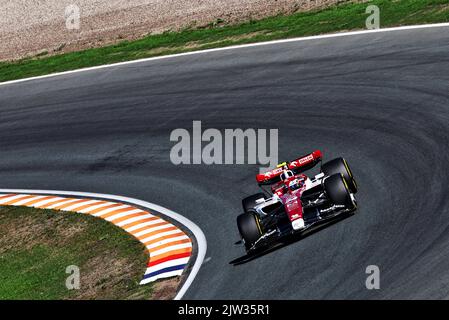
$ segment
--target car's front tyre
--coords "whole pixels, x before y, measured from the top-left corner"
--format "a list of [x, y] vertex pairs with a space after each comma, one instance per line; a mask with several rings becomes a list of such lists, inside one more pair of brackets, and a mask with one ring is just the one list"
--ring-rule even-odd
[[263, 235], [263, 232], [259, 217], [255, 213], [251, 212], [245, 212], [237, 217], [237, 223], [239, 232], [245, 244], [247, 250], [252, 247], [257, 240]]
[[333, 204], [338, 205], [342, 205], [350, 209], [354, 209], [356, 205], [351, 196], [351, 192], [350, 192], [348, 184], [345, 179], [341, 173], [337, 173], [329, 177], [324, 180], [324, 189], [326, 194], [328, 198]]
[[357, 193], [357, 184], [354, 177], [352, 172], [347, 162], [344, 158], [337, 158], [323, 164], [321, 167], [321, 171], [327, 176], [331, 176], [338, 173], [342, 174], [348, 186], [351, 193]]

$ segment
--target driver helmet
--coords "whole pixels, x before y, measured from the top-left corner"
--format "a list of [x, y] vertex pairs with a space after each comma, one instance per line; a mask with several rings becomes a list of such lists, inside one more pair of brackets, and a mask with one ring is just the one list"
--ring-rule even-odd
[[288, 186], [291, 191], [293, 191], [299, 189], [302, 185], [303, 179], [299, 180], [301, 179], [295, 179], [291, 181], [290, 182]]

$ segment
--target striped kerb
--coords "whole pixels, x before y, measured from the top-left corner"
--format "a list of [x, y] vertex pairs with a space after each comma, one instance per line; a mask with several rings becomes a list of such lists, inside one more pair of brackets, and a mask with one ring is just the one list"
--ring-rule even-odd
[[179, 228], [165, 220], [148, 212], [127, 204], [93, 199], [86, 199], [41, 195], [15, 194], [0, 194], [0, 205], [23, 206], [45, 209], [49, 209], [88, 214], [104, 219], [123, 229], [132, 235], [145, 245], [148, 250], [150, 255], [146, 271], [140, 284], [148, 283], [158, 279], [176, 276], [180, 276], [188, 263], [192, 252], [192, 243], [190, 238]]

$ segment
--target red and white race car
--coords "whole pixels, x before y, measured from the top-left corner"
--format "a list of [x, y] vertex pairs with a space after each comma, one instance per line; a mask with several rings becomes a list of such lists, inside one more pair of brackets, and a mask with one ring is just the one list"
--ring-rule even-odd
[[[357, 189], [357, 184], [345, 158], [337, 158], [323, 164], [321, 151], [317, 150], [310, 154], [292, 161], [279, 164], [276, 169], [256, 176], [256, 180], [264, 192], [250, 196], [242, 200], [244, 213], [237, 217], [237, 224], [242, 241], [248, 253], [253, 252], [277, 242], [285, 236], [304, 231], [323, 222], [330, 220], [344, 213], [353, 213], [357, 207], [355, 196]], [[321, 164], [320, 173], [311, 178], [302, 173], [314, 167], [319, 163]], [[270, 191], [266, 190], [263, 186], [270, 186]]]

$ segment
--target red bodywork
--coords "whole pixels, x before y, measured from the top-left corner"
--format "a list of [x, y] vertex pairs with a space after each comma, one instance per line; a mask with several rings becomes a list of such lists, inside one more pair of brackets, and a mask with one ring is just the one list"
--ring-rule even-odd
[[[287, 183], [283, 181], [279, 182], [272, 187], [272, 193], [278, 195], [284, 205], [287, 214], [291, 222], [298, 219], [303, 218], [303, 210], [301, 200], [301, 195], [305, 188], [305, 181], [308, 177], [303, 174], [299, 174], [289, 179]], [[301, 185], [298, 189], [294, 190], [290, 190], [288, 187], [288, 183], [296, 179], [302, 181]]]
[[[317, 150], [310, 154], [287, 163], [288, 169], [295, 171], [299, 171], [306, 170], [315, 164], [322, 159], [322, 155], [321, 151]], [[277, 182], [276, 180], [280, 175], [283, 171], [283, 167], [280, 167], [267, 172], [263, 174], [258, 174], [256, 177], [257, 182], [260, 184], [271, 184]]]
[[[303, 217], [303, 210], [301, 200], [302, 193], [305, 189], [305, 180], [309, 178], [303, 174], [299, 173], [314, 166], [322, 159], [322, 155], [321, 151], [317, 150], [310, 154], [285, 164], [288, 168], [297, 174], [285, 181], [280, 181], [279, 177], [285, 168], [281, 167], [277, 168], [263, 174], [257, 174], [256, 179], [259, 184], [273, 184], [271, 188], [272, 192], [278, 196], [284, 205], [287, 215], [292, 222]], [[295, 190], [289, 190], [289, 183], [297, 179], [302, 181], [299, 188]]]

